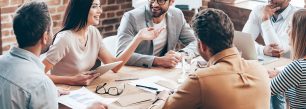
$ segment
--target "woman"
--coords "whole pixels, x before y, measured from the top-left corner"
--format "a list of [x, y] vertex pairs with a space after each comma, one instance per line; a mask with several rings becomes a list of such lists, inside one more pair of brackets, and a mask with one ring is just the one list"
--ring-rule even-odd
[[65, 13], [63, 24], [63, 29], [55, 35], [54, 42], [50, 47], [48, 52], [46, 54], [46, 58], [42, 61], [45, 65], [45, 72], [47, 72], [51, 69], [51, 74], [47, 75], [52, 79], [54, 83], [58, 84], [81, 85], [88, 85], [97, 75], [92, 75], [88, 74], [90, 69], [94, 66], [96, 59], [99, 58], [104, 64], [109, 63], [117, 61], [124, 61], [112, 70], [116, 72], [126, 63], [138, 45], [142, 40], [151, 40], [158, 36], [162, 29], [147, 28], [143, 29], [136, 35], [127, 48], [119, 57], [115, 57], [108, 52], [104, 46], [102, 42], [102, 37], [99, 32], [98, 29], [91, 25], [99, 25], [99, 18], [102, 12], [100, 5], [100, 0], [70, 0], [67, 9]]
[[[278, 94], [285, 93], [288, 99], [289, 97], [289, 102], [290, 108], [297, 109], [306, 108], [306, 9], [301, 9], [296, 12], [293, 16], [292, 22], [291, 26], [288, 31], [289, 37], [289, 45], [291, 46], [292, 58], [294, 61], [290, 64], [285, 67], [271, 82], [271, 87], [272, 93], [273, 95]], [[275, 75], [275, 71], [269, 71], [270, 77], [272, 77], [274, 73]]]

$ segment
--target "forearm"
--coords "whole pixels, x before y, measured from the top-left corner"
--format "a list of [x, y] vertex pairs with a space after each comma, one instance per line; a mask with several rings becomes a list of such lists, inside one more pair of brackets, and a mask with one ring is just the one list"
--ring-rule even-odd
[[71, 83], [71, 78], [68, 76], [56, 76], [58, 75], [47, 74], [47, 75], [54, 83], [55, 84], [66, 84], [70, 85]]
[[123, 62], [112, 70], [115, 72], [116, 72], [124, 65], [126, 64], [124, 63], [128, 63], [127, 62], [133, 54], [136, 49], [142, 40], [136, 36], [123, 52], [118, 56], [117, 56], [116, 60], [119, 61], [123, 61]]
[[267, 45], [268, 45], [272, 43], [280, 44], [280, 41], [275, 30], [270, 22], [270, 20], [265, 20], [267, 21], [262, 22], [261, 26], [262, 30], [263, 38], [266, 46]]

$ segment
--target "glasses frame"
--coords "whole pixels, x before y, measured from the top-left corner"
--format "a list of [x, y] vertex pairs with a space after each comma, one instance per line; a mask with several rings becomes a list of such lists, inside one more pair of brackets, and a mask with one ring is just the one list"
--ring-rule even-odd
[[[119, 93], [119, 88], [115, 87], [109, 87], [107, 90], [105, 87], [107, 83], [102, 84], [104, 85], [98, 85], [96, 88], [95, 93], [100, 94], [106, 94], [114, 96], [118, 96], [122, 94], [125, 88], [125, 83], [123, 87], [123, 88]], [[111, 89], [116, 89], [117, 93], [115, 94], [113, 94], [109, 93]], [[99, 93], [98, 91], [102, 89], [104, 89], [104, 93]]]
[[161, 0], [148, 0], [150, 4], [151, 3], [154, 3], [156, 1], [158, 1], [156, 2], [160, 5], [162, 5], [167, 4], [165, 3], [169, 0], [163, 0], [165, 2], [160, 2]]

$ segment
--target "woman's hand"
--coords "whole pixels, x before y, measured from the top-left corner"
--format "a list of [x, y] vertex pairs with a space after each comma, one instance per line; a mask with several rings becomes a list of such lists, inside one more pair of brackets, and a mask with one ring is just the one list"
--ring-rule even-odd
[[162, 31], [166, 28], [165, 27], [158, 29], [156, 29], [152, 27], [148, 28], [144, 28], [140, 30], [136, 36], [136, 37], [141, 39], [142, 40], [152, 40], [159, 36], [159, 35], [161, 32]]
[[94, 103], [89, 107], [86, 109], [108, 109], [108, 106], [107, 105], [100, 102], [96, 102]]
[[273, 78], [277, 76], [279, 73], [279, 71], [275, 70], [268, 70], [269, 78]]
[[88, 72], [77, 74], [79, 75], [71, 76], [70, 79], [69, 85], [89, 85], [98, 75], [98, 73], [94, 74], [90, 73], [93, 71], [86, 71]]

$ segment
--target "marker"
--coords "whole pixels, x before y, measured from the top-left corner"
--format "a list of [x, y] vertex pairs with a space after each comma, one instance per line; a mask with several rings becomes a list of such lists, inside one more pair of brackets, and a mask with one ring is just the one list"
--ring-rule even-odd
[[124, 81], [137, 80], [140, 78], [129, 78], [127, 79], [119, 79], [115, 80], [115, 82]]
[[140, 85], [136, 85], [136, 87], [140, 87], [149, 89], [154, 90], [159, 90], [157, 88], [146, 86]]

